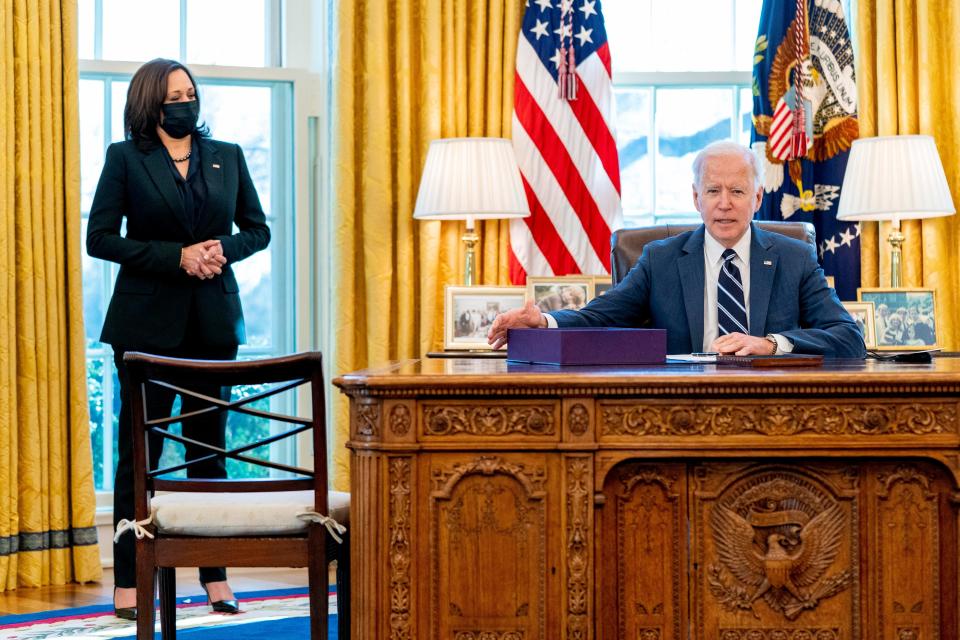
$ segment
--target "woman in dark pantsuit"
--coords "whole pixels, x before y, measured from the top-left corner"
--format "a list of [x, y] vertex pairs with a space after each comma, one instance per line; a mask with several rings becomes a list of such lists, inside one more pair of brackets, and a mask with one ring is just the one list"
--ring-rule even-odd
[[[122, 359], [125, 351], [136, 350], [162, 355], [206, 359], [234, 359], [245, 335], [238, 285], [230, 265], [268, 246], [270, 233], [240, 147], [210, 139], [205, 127], [198, 127], [199, 95], [192, 75], [186, 67], [172, 60], [157, 59], [142, 65], [130, 82], [124, 114], [125, 141], [110, 145], [89, 216], [86, 247], [90, 256], [118, 263], [120, 268], [100, 339], [113, 346], [121, 390], [118, 442], [119, 457], [114, 488], [114, 522], [133, 519], [133, 465], [129, 378]], [[115, 611], [119, 617], [135, 619], [135, 546], [132, 534], [126, 533], [114, 547]], [[200, 568], [200, 579], [216, 612], [235, 613], [238, 609], [223, 568]], [[183, 421], [183, 435], [223, 447], [226, 414]], [[223, 458], [190, 466], [187, 474], [193, 477], [226, 477]], [[151, 390], [149, 415], [168, 415], [176, 393]], [[151, 441], [151, 467], [160, 459], [161, 443]], [[229, 397], [229, 389], [211, 388], [202, 393]], [[202, 456], [206, 452], [187, 447], [186, 460]], [[181, 411], [187, 413], [193, 404], [185, 397]], [[126, 234], [121, 236], [121, 224], [126, 217]]]

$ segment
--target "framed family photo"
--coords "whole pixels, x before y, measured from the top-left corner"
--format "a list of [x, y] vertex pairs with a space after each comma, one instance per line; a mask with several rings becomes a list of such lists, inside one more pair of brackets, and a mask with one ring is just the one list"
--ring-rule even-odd
[[842, 302], [843, 306], [853, 318], [864, 339], [864, 342], [867, 349], [875, 349], [877, 345], [875, 318], [875, 308], [873, 302]]
[[541, 311], [572, 310], [578, 310], [587, 304], [594, 296], [594, 276], [566, 276], [562, 277], [527, 277], [527, 297], [533, 300]]
[[521, 286], [514, 287], [476, 286], [447, 286], [445, 289], [444, 324], [444, 349], [449, 350], [487, 350], [491, 348], [487, 341], [487, 334], [495, 317], [500, 313], [525, 306], [525, 289]]
[[612, 278], [609, 274], [604, 276], [593, 276], [594, 292], [594, 298], [603, 295], [613, 287]]
[[938, 319], [936, 314], [935, 293], [934, 289], [912, 288], [862, 288], [857, 290], [860, 302], [872, 302], [874, 306], [876, 345], [877, 350], [907, 350], [936, 348], [939, 342]]

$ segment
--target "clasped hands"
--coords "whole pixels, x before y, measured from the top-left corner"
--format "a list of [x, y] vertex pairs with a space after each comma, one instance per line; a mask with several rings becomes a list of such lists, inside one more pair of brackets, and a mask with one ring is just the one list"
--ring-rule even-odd
[[182, 248], [180, 267], [189, 275], [203, 280], [210, 279], [222, 273], [222, 267], [227, 263], [227, 259], [223, 254], [221, 242], [215, 239], [205, 241], [188, 246]]
[[[507, 311], [496, 316], [488, 333], [488, 342], [494, 349], [498, 349], [507, 343], [507, 331], [512, 328], [535, 328], [547, 326], [546, 318], [532, 300], [528, 300], [524, 307]], [[739, 356], [750, 355], [771, 355], [776, 347], [766, 338], [747, 335], [742, 333], [731, 333], [717, 338], [712, 344], [710, 350], [723, 354], [731, 354]]]

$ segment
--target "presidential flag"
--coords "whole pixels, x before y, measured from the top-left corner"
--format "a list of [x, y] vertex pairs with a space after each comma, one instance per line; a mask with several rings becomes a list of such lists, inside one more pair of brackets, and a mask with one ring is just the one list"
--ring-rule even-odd
[[826, 274], [834, 276], [836, 289], [841, 299], [855, 300], [860, 281], [860, 225], [836, 221], [836, 213], [850, 146], [858, 136], [857, 99], [852, 46], [845, 20], [841, 0], [764, 0], [755, 49], [753, 93], [754, 99], [752, 145], [764, 165], [766, 193], [757, 218], [812, 222], [816, 229], [820, 261]]
[[610, 236], [621, 224], [620, 176], [613, 121], [614, 111], [610, 55], [599, 0], [529, 0], [519, 36], [514, 90], [513, 141], [531, 213], [529, 217], [510, 221], [510, 276], [514, 284], [523, 284], [527, 276], [609, 273], [610, 261]]

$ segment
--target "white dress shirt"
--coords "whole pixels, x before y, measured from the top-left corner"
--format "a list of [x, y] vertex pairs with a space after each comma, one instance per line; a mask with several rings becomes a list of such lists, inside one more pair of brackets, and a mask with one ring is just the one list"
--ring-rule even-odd
[[[703, 249], [704, 257], [704, 325], [702, 351], [710, 351], [711, 346], [718, 336], [718, 316], [717, 287], [719, 272], [724, 261], [721, 254], [727, 249], [709, 234], [705, 232]], [[740, 270], [746, 314], [749, 320], [750, 314], [750, 247], [752, 232], [749, 226], [741, 238], [732, 248], [737, 255], [733, 259], [733, 263]]]

